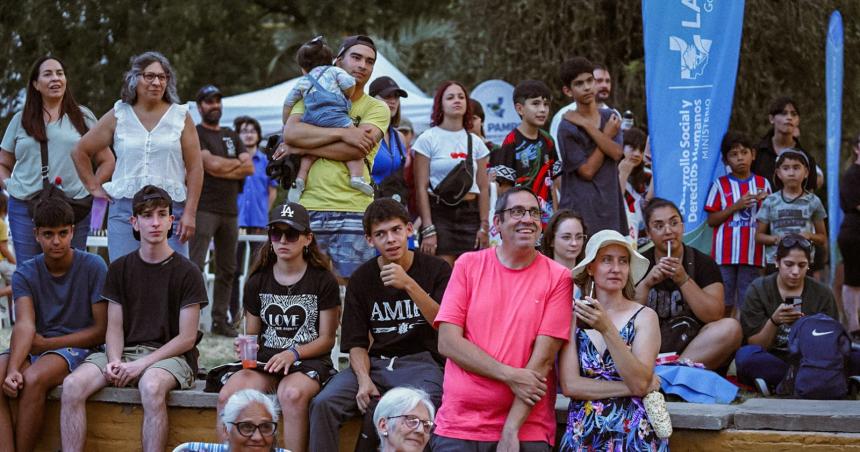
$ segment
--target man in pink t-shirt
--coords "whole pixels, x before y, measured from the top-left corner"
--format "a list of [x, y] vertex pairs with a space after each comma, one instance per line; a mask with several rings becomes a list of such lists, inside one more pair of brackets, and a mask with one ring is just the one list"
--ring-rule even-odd
[[434, 452], [467, 451], [512, 450], [533, 451], [550, 451], [555, 439], [555, 379], [552, 369], [558, 349], [569, 339], [572, 316], [572, 281], [567, 269], [537, 252], [534, 246], [540, 232], [540, 210], [537, 198], [528, 188], [514, 187], [498, 198], [493, 223], [502, 234], [502, 246], [465, 254], [458, 259], [434, 323], [439, 330], [438, 350], [448, 358], [445, 369], [442, 404], [436, 419], [437, 427], [431, 442]]

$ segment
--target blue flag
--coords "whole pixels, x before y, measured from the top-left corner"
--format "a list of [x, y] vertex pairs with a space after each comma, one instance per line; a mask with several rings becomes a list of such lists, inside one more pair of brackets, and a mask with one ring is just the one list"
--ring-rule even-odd
[[703, 209], [711, 182], [725, 172], [719, 148], [730, 119], [743, 23], [744, 1], [643, 0], [643, 17], [647, 108], [652, 155], [655, 195], [674, 201], [679, 208], [686, 226], [688, 244], [692, 236], [700, 236], [697, 246], [710, 250], [710, 238], [702, 233], [707, 229], [706, 214]]
[[838, 251], [836, 242], [843, 215], [840, 206], [839, 197], [839, 179], [842, 109], [843, 57], [843, 25], [840, 11], [834, 11], [830, 17], [826, 42], [826, 109], [827, 138], [826, 147], [828, 216], [829, 226], [829, 244], [831, 268], [831, 282], [835, 272]]

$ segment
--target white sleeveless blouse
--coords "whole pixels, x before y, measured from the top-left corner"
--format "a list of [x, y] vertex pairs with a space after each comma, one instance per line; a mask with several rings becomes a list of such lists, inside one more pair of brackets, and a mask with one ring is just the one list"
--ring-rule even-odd
[[116, 157], [116, 167], [111, 181], [104, 184], [103, 188], [113, 198], [133, 198], [134, 194], [146, 185], [154, 185], [163, 189], [178, 203], [186, 200], [186, 188], [185, 184], [186, 170], [180, 141], [188, 109], [187, 105], [171, 104], [152, 131], [148, 131], [139, 120], [131, 105], [118, 100], [114, 105], [114, 113], [117, 121], [113, 144]]

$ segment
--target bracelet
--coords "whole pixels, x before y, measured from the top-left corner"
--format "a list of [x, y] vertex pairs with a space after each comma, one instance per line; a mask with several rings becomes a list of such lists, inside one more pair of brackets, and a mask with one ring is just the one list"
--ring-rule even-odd
[[428, 235], [436, 232], [436, 228], [435, 225], [431, 224], [421, 228], [419, 231], [421, 235]]
[[436, 231], [429, 231], [431, 232], [427, 232], [421, 233], [421, 237], [422, 239], [426, 239], [437, 235]]
[[773, 316], [769, 317], [769, 319], [775, 326], [779, 327], [779, 324], [774, 321], [772, 317]]
[[681, 287], [688, 282], [691, 278], [688, 274], [683, 282], [677, 285], [679, 289]]
[[292, 347], [288, 350], [291, 351], [293, 354], [295, 359], [293, 360], [296, 362], [301, 360], [300, 354], [299, 353], [295, 347]]

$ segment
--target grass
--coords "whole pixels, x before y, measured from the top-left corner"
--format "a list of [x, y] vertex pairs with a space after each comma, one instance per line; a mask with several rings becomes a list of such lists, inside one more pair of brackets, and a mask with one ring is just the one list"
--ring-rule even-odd
[[[222, 336], [212, 335], [207, 333], [201, 342], [198, 346], [200, 352], [199, 365], [201, 368], [210, 369], [218, 365], [236, 360], [233, 350], [233, 339]], [[0, 352], [8, 348], [12, 329], [9, 326], [0, 330]]]

